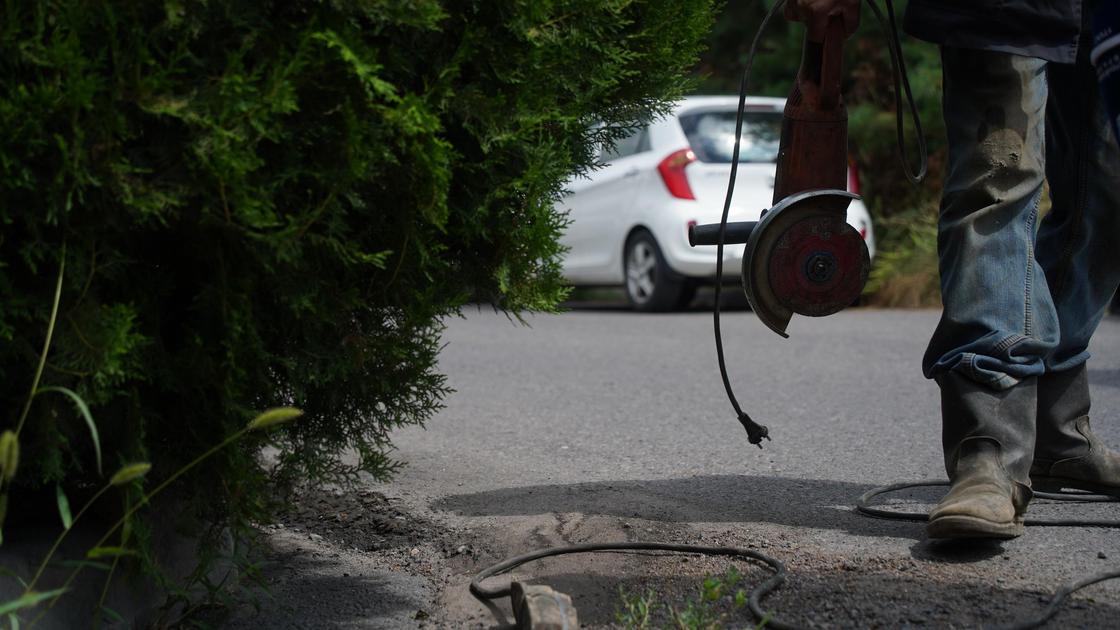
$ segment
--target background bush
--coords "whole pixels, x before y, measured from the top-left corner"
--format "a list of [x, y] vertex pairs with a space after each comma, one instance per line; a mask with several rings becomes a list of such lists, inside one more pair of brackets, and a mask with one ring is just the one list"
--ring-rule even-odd
[[[426, 420], [448, 391], [435, 366], [442, 321], [474, 297], [513, 311], [552, 308], [565, 290], [558, 275], [556, 238], [565, 220], [551, 209], [564, 179], [593, 165], [595, 146], [648, 119], [681, 93], [713, 14], [709, 0], [173, 0], [154, 2], [6, 2], [0, 9], [0, 399], [6, 412], [0, 426], [14, 422], [32, 381], [61, 261], [66, 263], [58, 327], [42, 384], [71, 387], [88, 402], [99, 425], [108, 471], [126, 461], [151, 460], [157, 479], [246, 423], [254, 411], [278, 404], [296, 405], [308, 413], [277, 439], [283, 473], [312, 479], [337, 478], [363, 470], [381, 479], [392, 471], [389, 430]], [[17, 482], [30, 487], [62, 481], [72, 490], [93, 486], [95, 474], [86, 428], [66, 398], [37, 397], [22, 438], [24, 456]], [[216, 514], [243, 522], [258, 511], [262, 474], [256, 457], [259, 441], [221, 452], [186, 488]]]

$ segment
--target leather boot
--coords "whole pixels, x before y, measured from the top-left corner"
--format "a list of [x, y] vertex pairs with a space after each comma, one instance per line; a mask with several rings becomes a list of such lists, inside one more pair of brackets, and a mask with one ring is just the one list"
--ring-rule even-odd
[[1032, 483], [1038, 490], [1054, 492], [1069, 488], [1120, 497], [1120, 454], [1109, 449], [1090, 431], [1089, 416], [1090, 400], [1086, 366], [1082, 366], [1070, 370], [1047, 374], [1039, 378], [1038, 391], [1038, 432], [1030, 475]]
[[1006, 390], [994, 390], [951, 372], [936, 378], [941, 390], [945, 462], [951, 489], [930, 513], [927, 534], [932, 538], [1013, 538], [1022, 535], [1024, 515], [1032, 494], [1029, 475], [1035, 440], [1035, 424], [1037, 379], [1029, 378]]

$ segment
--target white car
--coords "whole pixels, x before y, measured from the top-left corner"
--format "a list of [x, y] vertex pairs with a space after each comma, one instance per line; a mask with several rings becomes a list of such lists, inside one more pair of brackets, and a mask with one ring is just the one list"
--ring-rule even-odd
[[[715, 281], [716, 247], [689, 247], [687, 235], [690, 224], [719, 223], [727, 188], [733, 151], [738, 97], [704, 96], [685, 98], [670, 115], [643, 128], [599, 155], [602, 167], [570, 182], [559, 209], [567, 212], [570, 223], [560, 241], [569, 248], [563, 260], [563, 275], [575, 286], [624, 286], [631, 305], [641, 311], [662, 311], [687, 306], [699, 285]], [[728, 221], [755, 221], [771, 205], [784, 99], [753, 97], [747, 100], [737, 181]], [[849, 204], [847, 221], [861, 233], [871, 254], [875, 256], [871, 217], [861, 200]], [[739, 279], [744, 245], [725, 246], [724, 275], [729, 280]], [[848, 189], [858, 194], [858, 175], [852, 166], [848, 173]]]

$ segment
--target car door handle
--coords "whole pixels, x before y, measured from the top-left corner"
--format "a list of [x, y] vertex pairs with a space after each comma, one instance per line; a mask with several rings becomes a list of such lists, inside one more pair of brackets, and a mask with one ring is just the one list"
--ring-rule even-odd
[[625, 178], [629, 178], [637, 176], [640, 172], [639, 169], [634, 168], [624, 173], [623, 177]]

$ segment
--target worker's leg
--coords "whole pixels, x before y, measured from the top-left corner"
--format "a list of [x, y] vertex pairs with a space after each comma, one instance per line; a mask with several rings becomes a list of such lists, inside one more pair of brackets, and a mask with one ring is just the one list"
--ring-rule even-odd
[[1046, 120], [1047, 173], [1054, 205], [1040, 225], [1038, 259], [1044, 269], [1056, 309], [1060, 331], [1060, 341], [1046, 359], [1046, 370], [1051, 373], [1065, 371], [1082, 366], [1088, 357], [1088, 344], [1120, 282], [1120, 152], [1101, 104], [1095, 71], [1084, 58], [1077, 66], [1052, 64], [1047, 73], [1051, 94]]
[[1035, 235], [1044, 174], [1044, 143], [1046, 99], [1046, 61], [1003, 53], [946, 48], [942, 52], [944, 79], [944, 113], [949, 146], [949, 161], [939, 217], [938, 237], [943, 313], [924, 357], [923, 369], [930, 379], [953, 370], [968, 379], [998, 389], [1006, 389], [1023, 379], [1044, 373], [1044, 360], [1058, 342], [1057, 319], [1042, 270], [1035, 259]]
[[941, 387], [944, 455], [952, 487], [931, 514], [928, 532], [933, 537], [1012, 537], [1022, 533], [1023, 514], [1030, 499], [1029, 472], [1035, 441], [1036, 379], [1044, 370], [1044, 359], [1057, 344], [1057, 320], [1044, 275], [1034, 256], [1035, 236], [1043, 178], [1046, 93], [1044, 61], [1002, 53], [946, 48], [942, 51], [944, 75], [944, 109], [949, 146], [949, 165], [939, 217], [938, 243], [944, 312], [926, 352], [923, 368]]
[[1038, 387], [1038, 433], [1031, 475], [1033, 484], [1049, 491], [1064, 486], [1120, 496], [1120, 456], [1106, 447], [1089, 429], [1090, 396], [1086, 364], [1088, 343], [1120, 283], [1120, 166], [1120, 152], [1099, 99], [1095, 72], [1088, 63], [1086, 46], [1083, 57], [1076, 66], [1054, 64], [1047, 69], [1051, 96], [1047, 108], [1047, 163], [1053, 208], [1040, 225], [1038, 259], [1044, 269], [1058, 316], [1060, 340], [1046, 360], [1047, 373], [1040, 377]]

